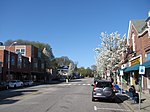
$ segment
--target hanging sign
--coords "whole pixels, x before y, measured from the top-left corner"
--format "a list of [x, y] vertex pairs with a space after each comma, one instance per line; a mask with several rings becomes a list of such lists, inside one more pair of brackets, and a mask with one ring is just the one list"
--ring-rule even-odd
[[139, 74], [145, 74], [145, 66], [139, 66]]

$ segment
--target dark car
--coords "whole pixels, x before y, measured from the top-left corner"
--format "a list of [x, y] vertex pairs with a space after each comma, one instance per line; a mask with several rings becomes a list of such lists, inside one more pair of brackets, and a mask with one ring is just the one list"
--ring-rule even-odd
[[1, 82], [0, 83], [0, 90], [5, 90], [9, 88], [9, 83], [4, 81], [3, 81]]
[[114, 93], [112, 82], [107, 80], [97, 80], [93, 82], [95, 83], [91, 85], [93, 86], [92, 94], [92, 101], [95, 101], [95, 99], [102, 99], [100, 98], [105, 99], [113, 100], [115, 97], [115, 91]]

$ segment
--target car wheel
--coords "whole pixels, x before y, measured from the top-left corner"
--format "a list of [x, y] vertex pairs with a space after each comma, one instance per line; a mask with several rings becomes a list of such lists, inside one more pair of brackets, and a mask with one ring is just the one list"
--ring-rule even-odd
[[105, 96], [107, 97], [111, 97], [113, 95], [113, 91], [112, 88], [106, 87], [106, 89], [105, 87], [103, 91]]
[[95, 100], [96, 99], [92, 97], [92, 101], [94, 102]]

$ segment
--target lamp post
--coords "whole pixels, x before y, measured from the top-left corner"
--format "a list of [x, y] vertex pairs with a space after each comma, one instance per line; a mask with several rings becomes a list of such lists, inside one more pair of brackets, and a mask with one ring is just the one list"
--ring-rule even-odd
[[18, 42], [13, 42], [8, 48], [8, 80], [12, 79], [10, 77], [10, 50], [11, 46], [12, 46]]

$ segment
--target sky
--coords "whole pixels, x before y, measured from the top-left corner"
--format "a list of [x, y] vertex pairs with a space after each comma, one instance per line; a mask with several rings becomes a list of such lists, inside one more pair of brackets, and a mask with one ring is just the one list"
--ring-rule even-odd
[[100, 38], [100, 33], [105, 32], [109, 34], [117, 31], [122, 37], [125, 33], [127, 35], [128, 31], [129, 21], [132, 20], [146, 19], [148, 16], [148, 11], [150, 11], [150, 0], [0, 0], [0, 41], [4, 42], [10, 39], [13, 40], [20, 39], [32, 41], [36, 41], [49, 44], [55, 57], [67, 56], [70, 59], [77, 63], [78, 63], [78, 67], [90, 67], [96, 63], [95, 57], [95, 53], [94, 49], [98, 47], [101, 43]]

